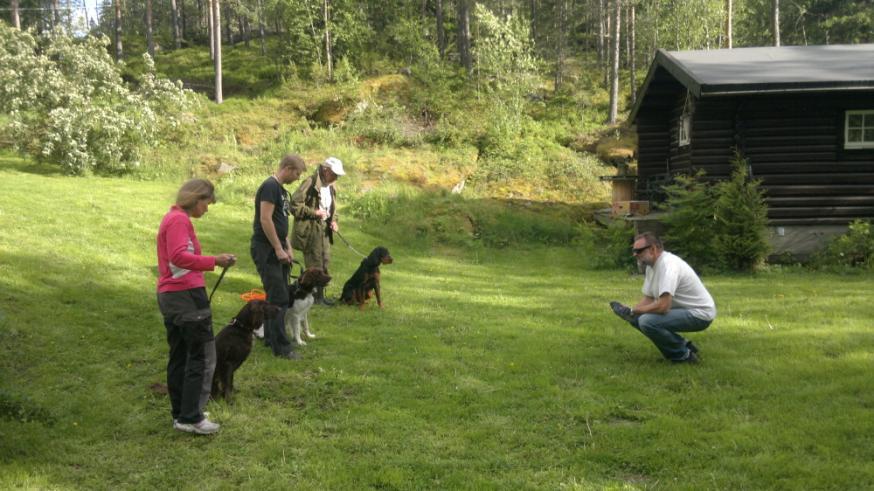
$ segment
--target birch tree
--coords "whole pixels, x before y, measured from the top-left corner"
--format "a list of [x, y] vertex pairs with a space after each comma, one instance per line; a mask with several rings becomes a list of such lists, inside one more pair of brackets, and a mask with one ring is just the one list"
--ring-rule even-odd
[[773, 0], [772, 9], [772, 26], [773, 42], [774, 46], [778, 47], [781, 45], [780, 34], [780, 25], [779, 21], [780, 17], [779, 12], [779, 0]]
[[152, 23], [153, 19], [152, 0], [145, 0], [146, 13], [145, 14], [146, 33], [147, 43], [147, 50], [150, 56], [154, 59], [155, 55], [155, 49], [154, 44]]
[[114, 18], [115, 38], [115, 58], [117, 62], [122, 60], [123, 56], [122, 33], [122, 15], [121, 0], [113, 0], [115, 16]]
[[172, 33], [175, 48], [177, 49], [181, 48], [181, 44], [180, 19], [179, 10], [177, 6], [177, 0], [170, 0], [171, 9], [171, 13]]
[[729, 49], [733, 49], [733, 0], [725, 0], [726, 10], [726, 17], [725, 34], [726, 38], [725, 47]]
[[611, 64], [610, 87], [610, 106], [608, 124], [616, 124], [618, 112], [619, 84], [620, 49], [621, 17], [621, 0], [614, 0], [611, 36]]
[[223, 103], [222, 86], [222, 62], [221, 43], [222, 41], [221, 28], [220, 0], [211, 0], [212, 20], [212, 39], [214, 58], [215, 84], [215, 100], [217, 104]]
[[19, 0], [12, 0], [11, 5], [12, 25], [17, 29], [21, 30], [19, 7]]

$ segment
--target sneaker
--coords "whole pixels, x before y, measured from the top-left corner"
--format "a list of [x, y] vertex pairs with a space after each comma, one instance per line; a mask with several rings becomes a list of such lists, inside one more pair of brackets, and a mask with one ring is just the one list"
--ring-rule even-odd
[[686, 357], [682, 359], [674, 360], [670, 360], [674, 363], [688, 363], [695, 364], [699, 362], [699, 359], [695, 352], [690, 349]]
[[204, 435], [213, 434], [219, 431], [220, 425], [212, 422], [205, 418], [198, 423], [194, 424], [181, 423], [177, 421], [174, 422], [174, 428], [180, 431]]
[[687, 341], [686, 344], [687, 349], [693, 353], [697, 354], [699, 351], [699, 349], [691, 342], [693, 341]]
[[634, 322], [635, 317], [632, 313], [631, 308], [624, 305], [616, 301], [611, 301], [610, 306], [613, 312], [619, 317], [628, 322]]

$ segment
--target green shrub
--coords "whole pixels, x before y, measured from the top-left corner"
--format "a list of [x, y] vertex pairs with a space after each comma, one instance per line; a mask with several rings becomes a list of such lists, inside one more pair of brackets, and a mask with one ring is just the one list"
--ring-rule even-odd
[[668, 213], [664, 220], [667, 230], [664, 239], [667, 248], [682, 257], [695, 269], [712, 268], [719, 264], [719, 255], [714, 246], [713, 240], [716, 232], [715, 209], [716, 198], [713, 188], [704, 181], [703, 171], [691, 176], [677, 175], [673, 183], [665, 187], [667, 198]]
[[704, 179], [703, 171], [693, 176], [677, 176], [674, 184], [665, 187], [669, 213], [664, 221], [668, 228], [665, 240], [669, 249], [682, 257], [696, 270], [718, 270], [751, 271], [763, 262], [769, 250], [767, 235], [767, 208], [759, 180], [749, 180], [747, 160], [737, 153], [732, 161], [733, 170], [730, 178], [715, 185], [708, 184]]
[[760, 185], [762, 181], [749, 179], [748, 162], [740, 154], [736, 154], [732, 162], [733, 170], [730, 179], [717, 184], [715, 190], [716, 200], [714, 213], [716, 233], [714, 237], [714, 248], [719, 252], [720, 260], [728, 269], [736, 271], [751, 271], [764, 262], [770, 249], [767, 234], [767, 206], [764, 200], [764, 193]]
[[814, 256], [813, 265], [817, 267], [858, 267], [871, 268], [874, 264], [874, 236], [871, 229], [871, 223], [863, 220], [854, 220], [849, 226], [848, 232], [833, 239], [824, 250]]
[[73, 39], [59, 30], [38, 37], [0, 24], [0, 109], [9, 113], [11, 121], [7, 128], [18, 150], [44, 162], [62, 166], [67, 172], [79, 174], [91, 171], [112, 172], [123, 171], [139, 165], [142, 148], [153, 145], [183, 122], [185, 112], [195, 104], [194, 95], [179, 86], [156, 76], [151, 58], [144, 57], [146, 72], [137, 90], [130, 90], [121, 78], [119, 66], [113, 62], [106, 49], [108, 42], [106, 38], [88, 37], [81, 41]]
[[636, 269], [636, 261], [629, 251], [633, 241], [634, 230], [626, 221], [615, 221], [605, 228], [596, 224], [584, 223], [579, 226], [579, 236], [576, 242], [580, 248], [587, 267], [594, 269], [610, 269], [619, 268], [630, 271]]

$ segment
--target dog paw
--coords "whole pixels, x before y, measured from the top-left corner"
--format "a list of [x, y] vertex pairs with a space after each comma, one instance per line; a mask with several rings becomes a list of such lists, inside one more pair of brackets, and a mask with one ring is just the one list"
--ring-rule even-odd
[[316, 335], [312, 333], [308, 332], [305, 333], [308, 338], [312, 339], [316, 338]]
[[300, 346], [303, 346], [307, 344], [306, 342], [300, 339], [298, 339], [297, 341], [296, 339], [296, 344]]

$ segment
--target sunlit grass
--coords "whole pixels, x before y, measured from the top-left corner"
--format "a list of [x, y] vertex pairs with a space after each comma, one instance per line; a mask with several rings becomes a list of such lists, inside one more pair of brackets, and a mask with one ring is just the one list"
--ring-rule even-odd
[[[699, 366], [676, 366], [662, 361], [652, 344], [609, 312], [607, 301], [638, 298], [642, 278], [617, 271], [588, 271], [582, 251], [568, 247], [453, 248], [397, 236], [343, 217], [343, 234], [362, 252], [380, 244], [389, 247], [397, 262], [382, 269], [386, 309], [318, 308], [310, 316], [318, 338], [302, 349], [303, 361], [290, 363], [275, 359], [259, 344], [237, 376], [237, 403], [211, 403], [208, 409], [224, 429], [214, 438], [198, 438], [172, 431], [166, 398], [151, 394], [149, 385], [163, 380], [167, 346], [154, 298], [154, 235], [179, 183], [67, 177], [35, 172], [25, 163], [5, 157], [0, 170], [0, 389], [27, 396], [57, 417], [56, 423], [0, 421], [0, 486], [49, 489], [190, 488], [233, 488], [359, 489], [363, 488], [568, 489], [864, 489], [874, 485], [874, 446], [870, 442], [874, 388], [869, 372], [874, 354], [869, 294], [874, 284], [868, 275], [838, 275], [776, 269], [756, 276], [710, 276], [703, 278], [716, 299], [720, 315], [709, 330], [692, 336], [703, 352]], [[242, 306], [238, 294], [259, 285], [248, 251], [252, 205], [240, 197], [224, 201], [220, 200], [196, 226], [206, 252], [236, 251], [241, 262], [229, 272], [213, 300], [217, 331]], [[334, 246], [333, 295], [361, 260], [339, 242]], [[210, 289], [218, 277], [211, 272], [206, 278]]]

